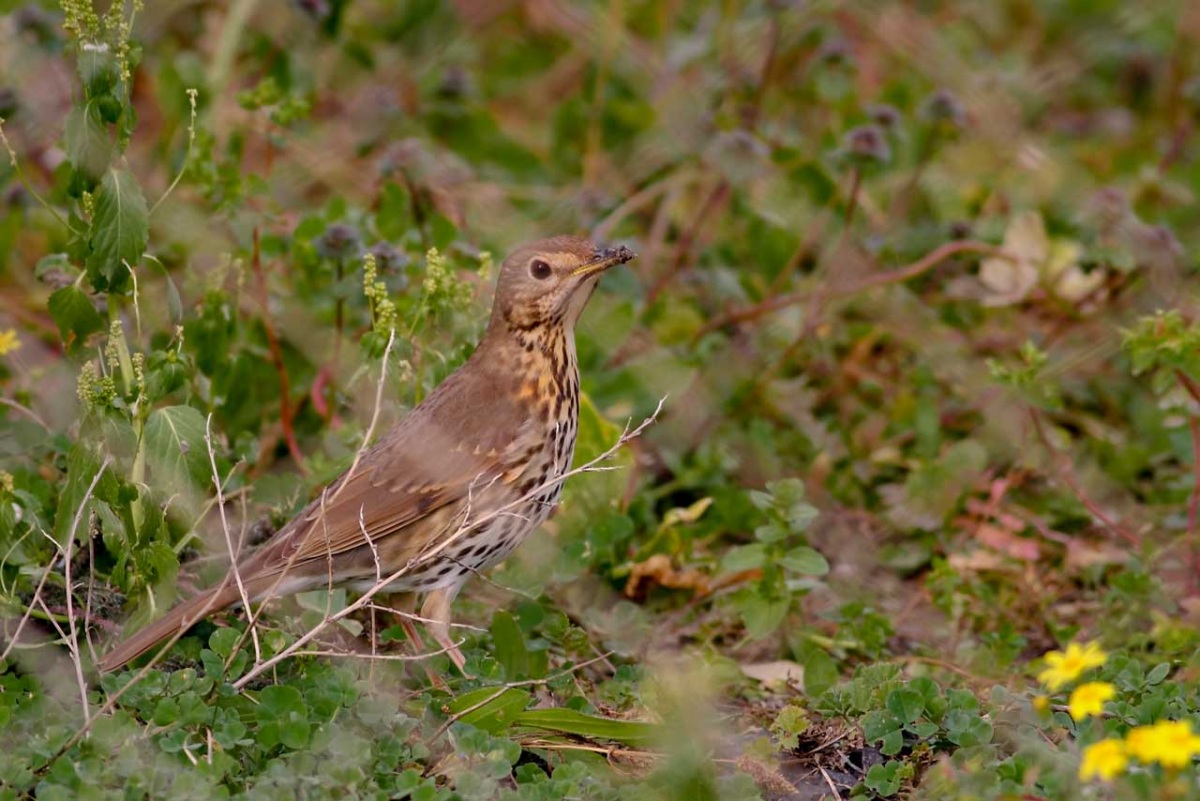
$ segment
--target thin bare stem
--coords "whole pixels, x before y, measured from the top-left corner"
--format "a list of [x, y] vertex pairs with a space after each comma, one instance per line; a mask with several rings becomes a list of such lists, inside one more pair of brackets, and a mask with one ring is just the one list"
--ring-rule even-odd
[[1039, 411], [1031, 408], [1029, 412], [1037, 437], [1059, 468], [1059, 476], [1096, 519], [1100, 520], [1106, 527], [1133, 546], [1140, 546], [1141, 542], [1139, 537], [1128, 530], [1109, 515], [1082, 489], [1075, 476], [1074, 470], [1069, 458], [1057, 450], [1051, 443], [1043, 427]]
[[[235, 547], [228, 524], [223, 493], [223, 485], [216, 463], [211, 431], [212, 413], [206, 419], [205, 442], [210, 464], [216, 496], [216, 503], [228, 552], [231, 560], [231, 572], [244, 605], [249, 610], [251, 597], [243, 581], [239, 566], [240, 548]], [[253, 620], [248, 624], [257, 657], [261, 657], [261, 648]]]
[[975, 241], [964, 240], [945, 243], [915, 262], [898, 269], [875, 274], [843, 286], [833, 288], [822, 293], [805, 290], [769, 298], [757, 304], [718, 315], [700, 328], [696, 335], [697, 339], [711, 331], [757, 318], [792, 305], [797, 305], [822, 294], [827, 298], [850, 296], [873, 287], [903, 282], [922, 274], [953, 255], [965, 252], [974, 252], [1009, 259], [1016, 259], [1013, 255], [994, 246]]

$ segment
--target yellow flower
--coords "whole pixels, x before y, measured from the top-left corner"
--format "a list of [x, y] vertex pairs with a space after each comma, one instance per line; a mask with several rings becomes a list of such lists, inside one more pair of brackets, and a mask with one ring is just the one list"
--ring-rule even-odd
[[0, 356], [6, 355], [20, 348], [21, 344], [15, 329], [9, 329], [0, 331]]
[[1050, 709], [1050, 697], [1043, 695], [1036, 695], [1031, 700], [1031, 705], [1034, 711], [1042, 715], [1046, 714]]
[[1108, 656], [1094, 641], [1081, 647], [1076, 643], [1069, 644], [1065, 652], [1051, 651], [1045, 655], [1046, 667], [1038, 676], [1038, 680], [1054, 691], [1075, 680], [1086, 670], [1103, 665]]
[[1128, 757], [1123, 742], [1116, 739], [1106, 739], [1088, 746], [1084, 749], [1079, 771], [1079, 780], [1086, 781], [1094, 779], [1109, 781], [1123, 773], [1128, 763]]
[[1071, 716], [1077, 722], [1089, 716], [1101, 714], [1105, 702], [1113, 697], [1115, 693], [1114, 686], [1106, 682], [1090, 682], [1078, 686], [1071, 694], [1068, 704], [1068, 709]]
[[1200, 737], [1193, 732], [1190, 724], [1185, 721], [1160, 721], [1152, 725], [1135, 727], [1126, 736], [1127, 751], [1141, 761], [1147, 763], [1156, 762], [1167, 768], [1183, 768], [1190, 764], [1194, 756], [1200, 754]]

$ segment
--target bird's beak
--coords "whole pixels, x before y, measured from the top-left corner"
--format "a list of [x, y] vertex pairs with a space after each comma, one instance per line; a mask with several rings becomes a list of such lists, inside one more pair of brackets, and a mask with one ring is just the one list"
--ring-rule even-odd
[[571, 272], [572, 276], [586, 276], [602, 272], [614, 266], [625, 263], [636, 258], [636, 254], [624, 245], [613, 248], [596, 249], [593, 259], [576, 268]]

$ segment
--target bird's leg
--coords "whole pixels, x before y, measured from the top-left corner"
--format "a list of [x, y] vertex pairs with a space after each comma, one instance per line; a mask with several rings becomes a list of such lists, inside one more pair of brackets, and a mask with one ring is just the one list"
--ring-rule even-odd
[[461, 673], [467, 675], [465, 669], [465, 659], [450, 635], [451, 606], [462, 585], [457, 583], [435, 589], [428, 593], [421, 609], [421, 616], [426, 619], [425, 626], [427, 630], [434, 639], [448, 654]]
[[385, 605], [393, 610], [408, 641], [415, 653], [420, 654], [422, 645], [421, 639], [412, 619], [415, 607], [415, 596], [411, 593], [389, 593], [384, 600]]
[[[420, 657], [423, 652], [423, 645], [422, 640], [413, 620], [415, 604], [415, 595], [411, 593], [389, 593], [385, 602], [393, 611], [406, 635], [409, 648], [415, 656]], [[440, 689], [445, 689], [445, 683], [430, 668], [427, 662], [423, 662], [422, 666], [427, 677], [433, 686]]]

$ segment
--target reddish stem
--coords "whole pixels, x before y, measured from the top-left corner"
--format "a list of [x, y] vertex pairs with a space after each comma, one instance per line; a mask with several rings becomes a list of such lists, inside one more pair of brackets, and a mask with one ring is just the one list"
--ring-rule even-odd
[[1101, 509], [1099, 505], [1086, 494], [1076, 479], [1073, 468], [1068, 457], [1055, 449], [1044, 431], [1039, 413], [1036, 409], [1030, 408], [1029, 414], [1039, 441], [1058, 465], [1060, 472], [1059, 476], [1094, 517], [1101, 521], [1109, 529], [1134, 547], [1140, 547], [1141, 543], [1140, 538], [1128, 530]]
[[[1188, 418], [1193, 454], [1193, 489], [1188, 503], [1187, 534], [1191, 557], [1191, 569], [1188, 579], [1192, 594], [1200, 594], [1200, 417], [1194, 414], [1189, 414]], [[1175, 370], [1175, 377], [1196, 403], [1200, 404], [1200, 386], [1189, 376], [1181, 370]]]
[[293, 424], [293, 412], [290, 401], [290, 381], [284, 360], [281, 346], [269, 313], [267, 289], [261, 261], [259, 228], [255, 227], [253, 235], [252, 264], [259, 293], [259, 300], [262, 310], [262, 320], [273, 362], [279, 377], [281, 397], [281, 424], [284, 438], [291, 456], [300, 471], [304, 474], [308, 473], [302, 452], [296, 439]]
[[[1010, 255], [1000, 249], [982, 242], [964, 240], [945, 243], [917, 261], [898, 269], [876, 274], [829, 291], [828, 296], [846, 296], [877, 286], [906, 281], [927, 271], [946, 259], [961, 252], [974, 252], [1006, 258]], [[819, 294], [810, 290], [803, 290], [767, 299], [753, 306], [733, 310], [714, 318], [699, 330], [696, 339], [711, 331], [757, 318], [791, 305], [796, 305]]]

